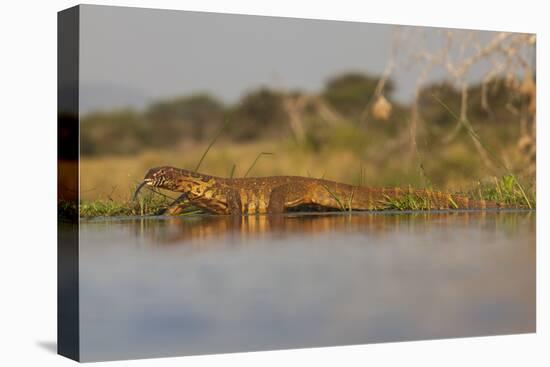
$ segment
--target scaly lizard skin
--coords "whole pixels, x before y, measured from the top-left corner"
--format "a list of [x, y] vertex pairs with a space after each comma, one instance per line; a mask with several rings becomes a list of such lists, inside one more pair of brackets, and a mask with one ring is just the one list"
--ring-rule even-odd
[[482, 200], [473, 200], [463, 196], [429, 190], [390, 188], [373, 188], [357, 186], [321, 179], [295, 176], [280, 176], [249, 178], [222, 178], [171, 167], [165, 166], [150, 169], [134, 195], [134, 199], [140, 190], [145, 185], [183, 193], [192, 204], [200, 208], [216, 214], [244, 215], [251, 214], [278, 214], [299, 206], [307, 205], [327, 210], [378, 210], [390, 208], [392, 201], [405, 199], [409, 196], [422, 203], [422, 209], [478, 209], [499, 208], [500, 206], [493, 202]]

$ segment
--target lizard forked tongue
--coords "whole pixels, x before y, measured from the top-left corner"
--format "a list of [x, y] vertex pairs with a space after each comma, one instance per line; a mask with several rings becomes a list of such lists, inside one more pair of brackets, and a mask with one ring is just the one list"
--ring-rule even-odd
[[137, 197], [138, 194], [144, 185], [145, 186], [147, 183], [148, 182], [144, 180], [136, 189], [134, 194], [132, 198], [132, 201], [135, 201]]

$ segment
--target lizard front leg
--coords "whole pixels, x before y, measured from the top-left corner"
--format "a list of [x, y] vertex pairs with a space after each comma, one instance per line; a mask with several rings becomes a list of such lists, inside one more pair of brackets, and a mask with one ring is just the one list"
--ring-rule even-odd
[[233, 189], [229, 189], [226, 193], [227, 203], [227, 214], [234, 215], [242, 215], [242, 206], [241, 199], [240, 195], [238, 191]]

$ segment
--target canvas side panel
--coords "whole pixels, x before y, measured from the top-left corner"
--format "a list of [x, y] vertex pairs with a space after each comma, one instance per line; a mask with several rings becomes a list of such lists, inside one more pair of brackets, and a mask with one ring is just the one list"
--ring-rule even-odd
[[57, 339], [58, 354], [75, 360], [79, 360], [79, 216], [78, 210], [79, 192], [79, 7], [74, 7], [58, 12], [58, 124], [57, 128], [58, 138], [58, 263], [57, 274], [58, 278]]

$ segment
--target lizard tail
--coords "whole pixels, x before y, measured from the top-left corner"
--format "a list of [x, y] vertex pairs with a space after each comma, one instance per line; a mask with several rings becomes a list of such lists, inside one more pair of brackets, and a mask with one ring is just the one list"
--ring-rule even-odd
[[423, 209], [430, 209], [434, 210], [443, 209], [499, 209], [507, 207], [492, 201], [471, 199], [465, 196], [426, 189], [398, 188], [376, 188], [362, 187], [339, 184], [325, 185], [324, 188], [317, 188], [313, 194], [313, 202], [320, 205], [337, 209], [343, 209], [347, 210], [351, 205], [351, 210], [375, 210], [386, 209], [394, 207], [398, 208], [402, 206]]
[[406, 195], [410, 195], [419, 199], [424, 206], [430, 209], [498, 209], [503, 207], [496, 202], [482, 199], [480, 200], [472, 199], [466, 196], [425, 189], [417, 189], [415, 190], [404, 190]]
[[493, 201], [472, 199], [466, 196], [425, 189], [403, 189], [396, 188], [383, 190], [389, 192], [385, 195], [398, 200], [402, 200], [408, 197], [417, 200], [420, 207], [424, 209], [498, 209], [504, 207]]

